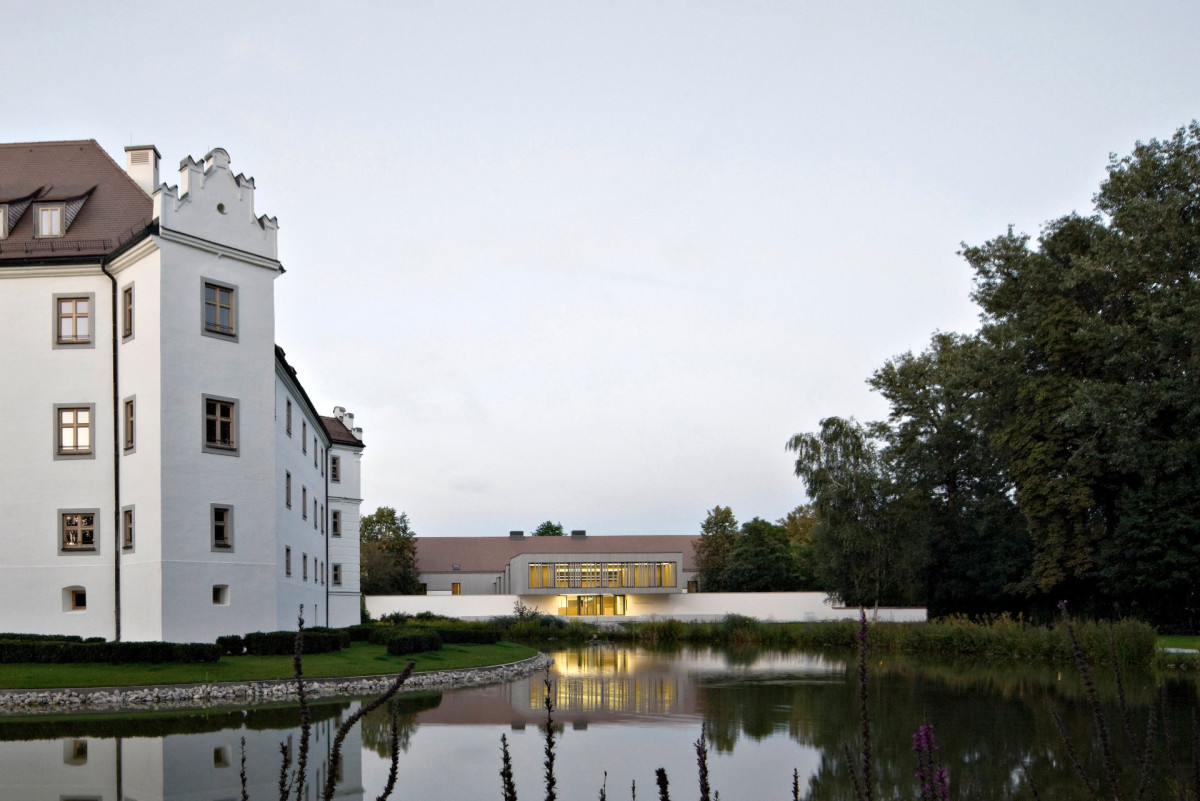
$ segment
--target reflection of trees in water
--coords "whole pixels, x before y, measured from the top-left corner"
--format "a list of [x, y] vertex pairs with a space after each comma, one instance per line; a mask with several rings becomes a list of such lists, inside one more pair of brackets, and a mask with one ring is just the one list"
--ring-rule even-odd
[[[1070, 670], [1047, 669], [974, 665], [937, 666], [887, 655], [883, 665], [874, 658], [870, 680], [874, 765], [880, 797], [908, 797], [914, 789], [913, 733], [922, 722], [933, 723], [939, 748], [935, 758], [949, 769], [955, 797], [1014, 798], [1020, 796], [1020, 767], [1027, 764], [1044, 798], [1085, 798], [1051, 715], [1052, 706], [1062, 716], [1086, 766], [1093, 775], [1102, 772], [1094, 728], [1077, 675]], [[699, 683], [697, 696], [713, 749], [731, 753], [741, 734], [755, 740], [786, 731], [794, 741], [819, 750], [819, 766], [810, 781], [809, 798], [854, 797], [850, 774], [844, 763], [843, 743], [858, 757], [857, 680], [849, 673], [809, 682], [802, 677], [766, 676], [733, 681], [719, 678]], [[1137, 738], [1144, 737], [1149, 704], [1158, 704], [1153, 675], [1141, 674], [1125, 678]], [[1178, 738], [1189, 730], [1191, 710], [1197, 707], [1196, 684], [1185, 681], [1168, 686], [1172, 729]], [[1121, 730], [1112, 675], [1098, 676], [1112, 736], [1130, 771], [1138, 748], [1131, 748]], [[789, 783], [790, 768], [781, 765], [777, 783], [783, 795]], [[1159, 771], [1158, 798], [1167, 795], [1165, 771]], [[763, 777], [765, 789], [776, 786], [776, 777]]]
[[442, 693], [437, 691], [426, 691], [398, 695], [390, 700], [388, 704], [365, 715], [361, 722], [362, 745], [373, 750], [381, 757], [388, 759], [391, 753], [390, 730], [392, 714], [397, 714], [397, 735], [401, 751], [406, 753], [410, 746], [412, 736], [418, 728], [416, 718], [420, 712], [438, 707], [442, 699]]

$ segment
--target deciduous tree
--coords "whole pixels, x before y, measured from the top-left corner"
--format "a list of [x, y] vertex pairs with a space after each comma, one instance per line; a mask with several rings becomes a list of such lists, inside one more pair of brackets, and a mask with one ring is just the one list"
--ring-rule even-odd
[[416, 552], [415, 536], [405, 512], [398, 513], [392, 507], [379, 507], [375, 512], [362, 517], [360, 521], [360, 564], [362, 593], [367, 594], [417, 594], [420, 590]]

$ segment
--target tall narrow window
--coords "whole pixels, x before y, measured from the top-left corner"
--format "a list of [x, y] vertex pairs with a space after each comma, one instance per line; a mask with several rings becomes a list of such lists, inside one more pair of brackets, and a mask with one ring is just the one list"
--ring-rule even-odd
[[290, 437], [292, 434], [292, 403], [289, 398], [286, 402], [286, 432]]
[[61, 297], [57, 299], [57, 343], [62, 344], [86, 344], [91, 342], [90, 312], [91, 308], [91, 296], [87, 297]]
[[313, 467], [316, 468], [318, 467], [318, 449], [316, 437], [314, 435], [313, 442]]
[[455, 582], [451, 584], [452, 595], [461, 595], [461, 583]]
[[318, 526], [318, 502], [316, 498], [314, 498], [313, 503], [313, 525], [315, 531]]
[[131, 507], [123, 510], [122, 515], [122, 547], [127, 550], [133, 548], [134, 544], [134, 511]]
[[234, 288], [206, 281], [204, 285], [204, 331], [229, 336], [236, 334], [235, 293]]
[[236, 402], [231, 400], [212, 398], [205, 398], [205, 447], [211, 449], [232, 452], [237, 450]]
[[135, 443], [135, 432], [134, 403], [133, 399], [127, 399], [124, 403], [124, 446], [125, 450], [133, 450]]
[[232, 549], [233, 531], [233, 507], [218, 505], [212, 505], [212, 545], [214, 549]]
[[285, 503], [288, 508], [291, 508], [292, 504], [292, 478], [290, 472], [286, 472], [285, 477]]
[[62, 455], [84, 455], [91, 454], [90, 420], [91, 414], [90, 406], [80, 408], [61, 408], [57, 409], [58, 419], [58, 443], [57, 452]]
[[308, 519], [307, 504], [307, 491], [306, 487], [302, 486], [302, 497], [301, 501], [302, 515], [302, 519]]
[[63, 513], [61, 517], [62, 550], [95, 550], [95, 513]]
[[331, 481], [335, 483], [340, 483], [340, 457], [336, 456], [332, 456], [330, 464], [330, 471]]
[[302, 444], [302, 452], [307, 454], [307, 425], [306, 421], [302, 421], [302, 434], [301, 438]]
[[334, 563], [332, 566], [332, 584], [335, 586], [342, 586], [342, 565], [338, 563]]
[[303, 552], [302, 557], [302, 580], [307, 582], [308, 574], [308, 567], [307, 554]]
[[126, 286], [122, 293], [122, 307], [123, 311], [122, 324], [122, 334], [123, 338], [127, 339], [133, 336], [134, 331], [133, 310], [133, 286]]
[[292, 576], [292, 554], [290, 546], [285, 546], [285, 576]]
[[331, 511], [331, 533], [333, 537], [341, 537], [341, 512], [337, 510]]

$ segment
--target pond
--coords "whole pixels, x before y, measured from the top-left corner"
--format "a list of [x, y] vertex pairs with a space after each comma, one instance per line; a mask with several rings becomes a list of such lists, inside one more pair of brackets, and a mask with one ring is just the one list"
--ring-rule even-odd
[[[854, 797], [843, 745], [858, 755], [858, 691], [853, 653], [727, 652], [701, 648], [659, 652], [621, 646], [601, 645], [553, 652], [555, 667], [549, 675], [557, 733], [556, 766], [559, 799], [596, 799], [604, 782], [609, 799], [641, 798], [656, 799], [655, 768], [666, 768], [674, 799], [698, 797], [695, 744], [703, 726], [708, 735], [710, 782], [723, 800], [790, 798], [793, 770], [798, 771], [801, 791], [816, 799]], [[1086, 798], [1054, 721], [1056, 712], [1092, 775], [1104, 773], [1081, 678], [1066, 666], [1011, 666], [912, 659], [877, 653], [871, 657], [869, 684], [878, 797], [915, 797], [912, 734], [922, 722], [932, 723], [938, 742], [937, 759], [949, 769], [954, 797], [1030, 798], [1021, 785], [1027, 769], [1044, 798]], [[300, 734], [294, 707], [173, 714], [88, 715], [0, 721], [0, 775], [5, 776], [4, 799], [116, 801], [224, 801], [239, 798], [240, 738], [245, 737], [251, 799], [275, 799], [281, 741], [295, 753]], [[508, 740], [519, 798], [543, 798], [544, 675], [490, 687], [408, 695], [398, 704], [401, 746], [398, 799], [500, 799], [501, 734]], [[1150, 707], [1166, 710], [1179, 761], [1189, 759], [1191, 715], [1198, 708], [1195, 679], [1188, 677], [1165, 682], [1160, 696], [1153, 674], [1139, 673], [1124, 677], [1134, 736], [1140, 751]], [[389, 715], [382, 709], [368, 716], [348, 742], [338, 798], [373, 800], [386, 781]], [[360, 700], [317, 705], [307, 781], [321, 783], [326, 779], [328, 749], [338, 721], [359, 707]], [[1112, 672], [1096, 677], [1118, 759], [1124, 771], [1132, 771], [1131, 751], [1116, 705]], [[1171, 772], [1164, 756], [1154, 780], [1168, 782]]]

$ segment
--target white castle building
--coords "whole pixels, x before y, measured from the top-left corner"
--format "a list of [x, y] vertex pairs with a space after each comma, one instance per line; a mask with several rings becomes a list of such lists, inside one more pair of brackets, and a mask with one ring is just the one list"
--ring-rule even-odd
[[277, 221], [254, 213], [254, 180], [231, 171], [229, 154], [216, 148], [199, 161], [182, 159], [178, 187], [159, 183], [159, 153], [154, 146], [127, 147], [125, 171], [92, 140], [0, 145], [0, 426], [5, 458], [0, 459], [0, 599], [0, 632], [62, 633], [127, 640], [212, 641], [217, 635], [294, 628], [302, 604], [308, 625], [345, 626], [359, 621], [358, 524], [362, 433], [340, 406], [331, 417], [320, 417], [274, 339], [273, 281], [283, 273], [276, 249]]

